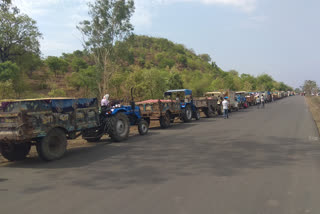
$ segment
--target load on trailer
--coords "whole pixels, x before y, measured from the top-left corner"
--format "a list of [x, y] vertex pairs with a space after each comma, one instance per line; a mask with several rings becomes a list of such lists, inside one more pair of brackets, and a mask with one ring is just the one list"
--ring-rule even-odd
[[13, 100], [0, 102], [0, 146], [1, 154], [7, 159], [11, 161], [21, 160], [25, 158], [28, 154], [32, 145], [35, 145], [40, 158], [48, 161], [58, 159], [62, 157], [66, 151], [67, 145], [67, 139], [76, 139], [77, 133], [89, 128], [96, 127], [99, 125], [99, 112], [97, 99], [76, 99], [56, 98], [54, 99], [22, 100]]

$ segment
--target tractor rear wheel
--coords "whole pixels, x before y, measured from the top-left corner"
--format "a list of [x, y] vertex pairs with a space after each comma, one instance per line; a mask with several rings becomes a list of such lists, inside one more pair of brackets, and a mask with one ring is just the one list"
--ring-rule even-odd
[[1, 153], [3, 157], [10, 161], [17, 161], [24, 160], [29, 153], [30, 151], [31, 145], [28, 141], [28, 143], [21, 143], [17, 144], [11, 143], [1, 143], [0, 146]]
[[207, 118], [211, 118], [210, 117], [209, 109], [208, 108], [205, 108], [204, 110], [203, 108], [203, 112]]
[[111, 119], [111, 123], [109, 129], [109, 134], [112, 140], [119, 142], [126, 140], [128, 138], [130, 130], [130, 123], [128, 118], [125, 114], [120, 112], [110, 118]]

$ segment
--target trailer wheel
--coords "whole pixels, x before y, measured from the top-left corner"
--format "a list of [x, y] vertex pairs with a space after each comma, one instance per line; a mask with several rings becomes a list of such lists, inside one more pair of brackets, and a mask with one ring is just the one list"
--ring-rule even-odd
[[196, 120], [200, 120], [200, 113], [199, 109], [195, 109], [197, 110], [194, 112], [194, 117]]
[[67, 140], [66, 135], [64, 131], [58, 128], [54, 128], [39, 142], [36, 145], [37, 151], [39, 156], [42, 160], [49, 161], [60, 159], [65, 153], [67, 149]]
[[145, 135], [147, 134], [149, 129], [149, 125], [148, 122], [142, 119], [141, 119], [138, 124], [138, 130], [140, 135]]
[[125, 140], [128, 138], [130, 130], [130, 125], [128, 117], [123, 113], [119, 112], [121, 113], [118, 113], [114, 116], [111, 117], [111, 127], [109, 127], [110, 132], [109, 134], [112, 140], [118, 142], [120, 142]]
[[204, 110], [203, 108], [203, 112], [207, 118], [211, 118], [210, 117], [209, 109], [208, 108], [205, 108]]
[[184, 122], [190, 122], [192, 119], [192, 110], [190, 105], [187, 105], [183, 111], [183, 113], [182, 118]]
[[170, 127], [171, 117], [170, 118], [170, 113], [166, 112], [165, 116], [161, 116], [160, 119], [160, 127], [164, 129], [165, 129], [169, 127]]
[[9, 144], [5, 143], [1, 143], [0, 145], [1, 149], [1, 153], [3, 157], [10, 161], [17, 161], [24, 160], [29, 153], [31, 148], [31, 144], [29, 142], [27, 143], [21, 143], [17, 144], [11, 143]]

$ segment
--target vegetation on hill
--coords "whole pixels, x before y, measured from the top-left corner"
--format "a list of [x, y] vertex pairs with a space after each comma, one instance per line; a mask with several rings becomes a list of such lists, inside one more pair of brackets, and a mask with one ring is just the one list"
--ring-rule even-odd
[[[105, 10], [109, 10], [118, 17], [114, 11], [115, 7], [122, 10], [118, 14], [128, 14], [117, 20], [122, 31], [115, 33], [111, 27], [102, 28], [98, 26], [94, 26], [95, 22], [85, 21], [78, 27], [87, 37], [86, 50], [78, 50], [72, 53], [63, 53], [61, 57], [51, 56], [44, 59], [40, 58], [38, 50], [38, 38], [42, 35], [37, 30], [35, 21], [25, 15], [21, 15], [18, 10], [8, 9], [14, 6], [0, 6], [8, 10], [0, 10], [0, 17], [8, 17], [14, 22], [21, 23], [17, 17], [22, 16], [31, 32], [27, 36], [32, 44], [37, 46], [34, 50], [27, 47], [30, 43], [16, 45], [9, 53], [19, 53], [6, 58], [1, 58], [0, 65], [0, 99], [15, 98], [30, 98], [64, 96], [75, 97], [100, 97], [105, 93], [109, 93], [112, 98], [123, 99], [130, 99], [130, 89], [134, 87], [137, 100], [161, 98], [164, 91], [169, 89], [188, 88], [193, 90], [195, 96], [200, 96], [209, 91], [228, 89], [252, 91], [279, 90], [287, 91], [293, 89], [282, 82], [277, 82], [267, 74], [256, 76], [241, 74], [234, 70], [224, 72], [208, 54], [197, 54], [191, 49], [187, 49], [183, 44], [176, 44], [166, 39], [131, 34], [132, 27], [128, 21], [133, 11], [133, 2], [129, 1], [128, 5], [105, 5], [94, 4], [90, 6], [92, 10], [98, 7], [105, 7]], [[4, 47], [2, 43], [6, 29], [0, 28], [0, 50]], [[97, 42], [97, 38], [101, 39], [99, 47], [91, 42]], [[98, 37], [94, 38], [97, 34], [95, 28], [101, 31]], [[97, 14], [92, 13], [92, 20]]]

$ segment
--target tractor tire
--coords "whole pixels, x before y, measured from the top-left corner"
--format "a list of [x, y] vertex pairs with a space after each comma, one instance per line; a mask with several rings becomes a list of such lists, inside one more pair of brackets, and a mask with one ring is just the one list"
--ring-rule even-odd
[[21, 143], [17, 144], [11, 143], [9, 144], [3, 143], [0, 144], [1, 149], [1, 153], [3, 157], [10, 161], [17, 161], [24, 160], [29, 153], [31, 148], [31, 144], [29, 143]]
[[149, 125], [148, 122], [142, 119], [141, 119], [138, 124], [138, 130], [140, 135], [145, 135], [147, 134], [149, 129]]
[[218, 115], [222, 115], [223, 114], [222, 107], [218, 107], [217, 111]]
[[109, 128], [109, 135], [113, 141], [118, 142], [120, 142], [125, 140], [128, 138], [130, 130], [130, 123], [128, 118], [125, 114], [120, 112], [110, 118], [111, 120], [111, 125]]
[[196, 112], [194, 112], [194, 117], [196, 120], [200, 120], [201, 116], [200, 118], [200, 113], [199, 109], [196, 109]]
[[51, 161], [59, 159], [64, 155], [67, 149], [67, 140], [66, 135], [64, 131], [58, 128], [54, 128], [39, 142], [36, 145], [37, 151], [40, 158], [45, 161]]
[[170, 126], [171, 120], [170, 113], [167, 112], [165, 115], [166, 116], [161, 116], [160, 119], [160, 127], [163, 129], [169, 128]]
[[211, 114], [210, 116], [209, 110], [210, 109], [206, 108], [202, 110], [204, 111], [203, 112], [207, 118], [210, 118]]
[[187, 105], [183, 111], [182, 119], [186, 124], [186, 122], [190, 122], [192, 119], [192, 110], [190, 105]]

